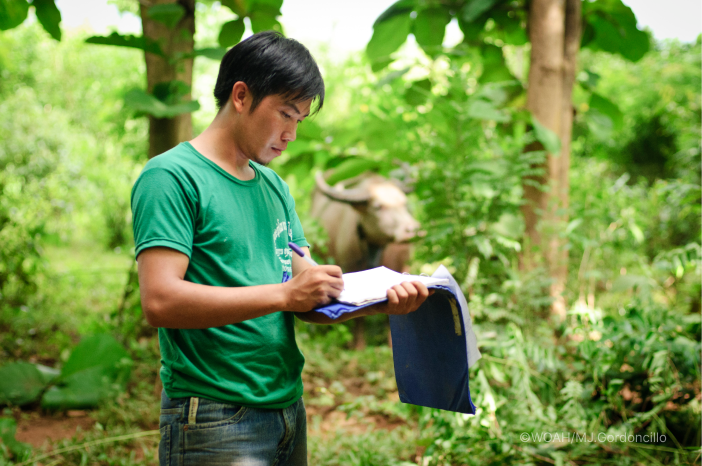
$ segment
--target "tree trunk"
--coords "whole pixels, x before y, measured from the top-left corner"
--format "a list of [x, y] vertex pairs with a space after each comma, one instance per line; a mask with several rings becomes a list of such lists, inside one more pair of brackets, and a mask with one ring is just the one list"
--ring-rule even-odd
[[[561, 152], [558, 162], [557, 171], [553, 173], [552, 184], [556, 207], [559, 211], [554, 213], [554, 222], [562, 228], [568, 223], [569, 193], [569, 178], [570, 156], [574, 110], [572, 103], [572, 94], [576, 74], [577, 58], [581, 37], [581, 0], [566, 0], [565, 13], [565, 21], [562, 102], [560, 135], [561, 143]], [[558, 234], [553, 234], [549, 251], [549, 268], [551, 276], [554, 280], [551, 286], [551, 296], [555, 299], [552, 308], [552, 315], [560, 321], [565, 319], [567, 304], [563, 295], [568, 273], [568, 251], [565, 246], [567, 241]]]
[[[166, 56], [171, 57], [178, 53], [191, 53], [194, 48], [195, 16], [195, 0], [153, 0], [139, 2], [144, 36], [158, 42]], [[182, 142], [192, 138], [192, 119], [190, 113], [185, 113], [172, 118], [159, 118], [149, 115], [149, 158], [164, 152]], [[145, 52], [145, 58], [147, 74], [147, 91], [152, 92], [155, 84], [177, 80], [181, 81], [191, 87], [192, 83], [193, 58], [172, 60]], [[177, 3], [185, 9], [185, 14], [174, 28], [168, 28], [165, 24], [155, 21], [148, 16], [147, 12], [151, 5]], [[190, 91], [184, 99], [191, 99]]]
[[[527, 106], [537, 120], [558, 135], [562, 136], [564, 128], [563, 122], [565, 21], [565, 0], [532, 0], [529, 16], [529, 32], [531, 44], [531, 62], [528, 79]], [[546, 188], [546, 190], [524, 183], [524, 195], [526, 202], [522, 208], [525, 220], [525, 245], [522, 264], [529, 269], [539, 264], [539, 257], [545, 259], [545, 265], [554, 282], [550, 291], [552, 296], [559, 288], [555, 267], [561, 248], [558, 237], [559, 210], [561, 186], [559, 180], [564, 167], [560, 154], [547, 154], [547, 159], [540, 167], [543, 171], [543, 175], [531, 179]], [[550, 311], [559, 317], [566, 310], [560, 291]], [[567, 179], [567, 167], [565, 169]]]

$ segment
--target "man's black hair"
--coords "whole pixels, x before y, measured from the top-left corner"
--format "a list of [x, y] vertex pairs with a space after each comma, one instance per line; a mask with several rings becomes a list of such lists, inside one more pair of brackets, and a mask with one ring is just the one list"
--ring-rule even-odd
[[281, 95], [290, 102], [298, 102], [318, 98], [318, 104], [315, 113], [321, 109], [324, 99], [324, 83], [316, 62], [306, 47], [294, 39], [286, 38], [280, 33], [272, 31], [265, 31], [253, 35], [230, 49], [223, 57], [214, 91], [214, 95], [219, 109], [223, 107], [229, 99], [235, 82], [242, 81], [247, 85], [252, 94], [253, 100], [250, 111], [254, 110], [264, 97], [271, 95]]

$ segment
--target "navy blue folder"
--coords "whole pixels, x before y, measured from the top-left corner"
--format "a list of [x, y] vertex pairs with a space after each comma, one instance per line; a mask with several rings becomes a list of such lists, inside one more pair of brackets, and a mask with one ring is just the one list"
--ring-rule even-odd
[[[475, 407], [472, 402], [469, 389], [469, 366], [480, 358], [467, 307], [467, 303], [458, 285], [443, 266], [433, 275], [450, 279], [450, 286], [433, 286], [435, 293], [427, 299], [417, 311], [406, 315], [390, 316], [394, 366], [400, 400], [405, 403], [475, 415]], [[315, 310], [335, 319], [345, 313], [366, 307], [339, 303], [334, 303]]]

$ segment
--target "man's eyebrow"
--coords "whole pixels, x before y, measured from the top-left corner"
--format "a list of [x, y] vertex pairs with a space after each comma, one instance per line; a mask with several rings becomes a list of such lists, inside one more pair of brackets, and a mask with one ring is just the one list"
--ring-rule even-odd
[[[293, 102], [286, 102], [285, 105], [292, 108], [297, 114], [301, 114], [300, 110], [297, 107]], [[309, 116], [309, 113], [302, 115], [303, 118]]]

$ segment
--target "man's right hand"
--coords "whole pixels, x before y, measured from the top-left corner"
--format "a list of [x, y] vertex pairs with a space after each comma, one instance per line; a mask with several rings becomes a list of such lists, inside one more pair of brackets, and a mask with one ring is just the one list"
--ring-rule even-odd
[[333, 299], [338, 297], [343, 289], [343, 285], [342, 272], [339, 266], [332, 265], [323, 265], [308, 268], [303, 271], [287, 282], [283, 284], [286, 290], [287, 302], [286, 310], [293, 312], [307, 312], [318, 306], [328, 304]]

